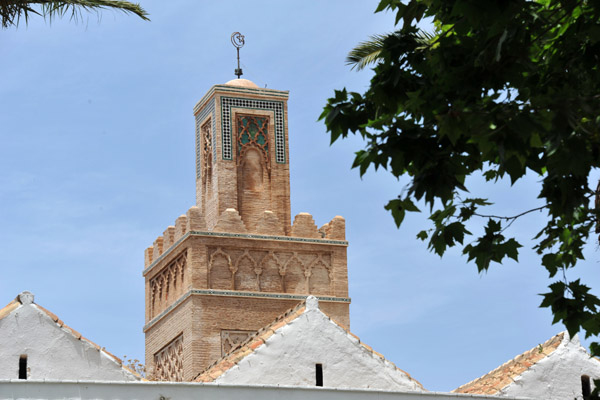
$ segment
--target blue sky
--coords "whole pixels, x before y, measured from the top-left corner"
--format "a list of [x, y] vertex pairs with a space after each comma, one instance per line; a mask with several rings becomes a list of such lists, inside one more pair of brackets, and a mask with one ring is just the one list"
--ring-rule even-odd
[[[211, 86], [234, 78], [235, 50], [230, 42], [231, 32], [240, 31], [247, 37], [241, 56], [244, 77], [263, 87], [290, 91], [289, 114], [292, 216], [304, 211], [311, 213], [319, 226], [338, 214], [346, 217], [351, 305], [351, 330], [431, 390], [448, 391], [477, 377], [564, 329], [552, 324], [549, 310], [537, 308], [549, 281], [528, 241], [544, 223], [543, 214], [536, 213], [514, 223], [509, 231], [524, 241], [520, 262], [494, 266], [483, 276], [454, 249], [441, 259], [430, 253], [414, 235], [427, 224], [423, 215], [410, 215], [400, 231], [382, 206], [401, 191], [406, 181], [397, 181], [384, 171], [370, 171], [362, 178], [349, 167], [362, 142], [356, 137], [331, 145], [319, 116], [327, 98], [342, 87], [361, 92], [367, 87], [371, 71], [355, 72], [345, 65], [346, 52], [369, 35], [393, 30], [393, 14], [373, 14], [377, 0], [310, 2], [256, 1], [201, 2], [144, 0], [151, 22], [111, 11], [86, 15], [76, 24], [66, 19], [46, 23], [33, 17], [28, 25], [0, 31], [0, 139], [0, 249], [1, 253], [0, 304], [6, 304], [24, 289], [35, 293], [37, 302], [55, 313], [68, 324], [116, 355], [144, 359], [143, 250], [195, 202], [193, 106]], [[511, 188], [508, 183], [486, 184], [480, 178], [472, 178], [473, 193], [496, 201], [490, 212], [511, 215], [535, 206], [539, 180], [532, 176]], [[597, 244], [591, 243], [586, 251], [587, 261], [577, 267], [577, 274], [597, 292], [600, 285]]]

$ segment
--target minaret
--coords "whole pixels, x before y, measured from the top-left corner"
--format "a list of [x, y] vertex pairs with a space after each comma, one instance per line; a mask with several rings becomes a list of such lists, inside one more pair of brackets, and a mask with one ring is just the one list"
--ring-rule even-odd
[[250, 335], [311, 294], [318, 296], [322, 310], [339, 323], [349, 327], [349, 309], [345, 222], [339, 215], [318, 229], [309, 213], [299, 213], [291, 223], [287, 107], [288, 91], [261, 88], [246, 79], [236, 79], [224, 84], [213, 86], [194, 108], [196, 127], [196, 191], [197, 203], [165, 230], [145, 252], [146, 323], [144, 327], [146, 338], [146, 366], [154, 377], [161, 380], [189, 381]]
[[247, 230], [255, 232], [265, 227], [258, 226], [266, 209], [275, 215], [269, 218], [278, 220], [276, 234], [289, 234], [290, 218], [289, 173], [287, 133], [287, 107], [288, 91], [262, 89], [247, 79], [235, 79], [223, 85], [215, 85], [194, 108], [196, 122], [197, 164], [197, 205], [205, 216], [208, 229], [213, 229], [222, 213], [230, 207], [237, 210]]

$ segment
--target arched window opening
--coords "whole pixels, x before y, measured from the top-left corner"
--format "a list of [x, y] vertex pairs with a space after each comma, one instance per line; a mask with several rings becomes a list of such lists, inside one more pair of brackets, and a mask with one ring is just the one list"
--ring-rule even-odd
[[583, 375], [581, 376], [582, 394], [584, 400], [590, 399], [591, 391], [590, 377], [587, 375]]
[[321, 387], [323, 386], [323, 371], [322, 364], [318, 363], [317, 362], [315, 372], [316, 370], [316, 386]]
[[19, 369], [18, 378], [26, 380], [27, 378], [27, 355], [21, 355], [19, 359]]

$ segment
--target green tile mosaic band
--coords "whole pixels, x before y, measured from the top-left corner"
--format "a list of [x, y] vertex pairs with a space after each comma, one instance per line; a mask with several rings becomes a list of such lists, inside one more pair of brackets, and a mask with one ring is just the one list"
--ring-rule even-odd
[[241, 98], [225, 97], [221, 97], [222, 146], [222, 157], [226, 160], [232, 160], [232, 127], [233, 123], [231, 119], [231, 107], [274, 111], [275, 117], [275, 150], [276, 162], [282, 164], [286, 164], [285, 141], [284, 111], [283, 102], [278, 101], [260, 100]]

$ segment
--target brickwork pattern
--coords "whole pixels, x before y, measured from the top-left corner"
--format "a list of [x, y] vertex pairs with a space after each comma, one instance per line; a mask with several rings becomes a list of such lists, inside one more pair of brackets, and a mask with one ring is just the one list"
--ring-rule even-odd
[[183, 340], [182, 336], [179, 336], [154, 356], [155, 374], [155, 379], [161, 381], [183, 381]]
[[152, 380], [160, 378], [157, 375], [157, 367], [155, 364], [155, 355], [165, 348], [165, 346], [172, 342], [177, 338], [181, 338], [182, 349], [181, 358], [183, 366], [183, 371], [182, 380], [185, 381], [192, 379], [191, 372], [194, 368], [194, 355], [192, 351], [191, 340], [193, 336], [192, 326], [193, 316], [193, 309], [191, 301], [185, 301], [172, 310], [163, 318], [154, 325], [151, 330], [146, 331], [145, 340], [146, 358], [145, 363], [148, 378]]
[[[222, 355], [221, 330], [236, 330], [255, 331], [295, 304], [298, 300], [276, 299], [240, 299], [215, 296], [215, 301], [198, 301], [190, 302], [189, 298], [173, 309], [169, 309], [177, 298], [173, 296], [159, 307], [152, 308], [150, 282], [160, 282], [163, 276], [170, 276], [166, 271], [176, 265], [181, 265], [184, 282], [179, 287], [182, 294], [191, 289], [214, 289], [235, 290], [256, 293], [279, 293], [327, 295], [340, 298], [348, 298], [348, 287], [345, 243], [313, 238], [320, 243], [308, 243], [296, 241], [253, 239], [247, 234], [225, 238], [191, 233], [190, 228], [203, 225], [198, 209], [194, 206], [186, 215], [178, 218], [167, 243], [174, 242], [169, 248], [163, 247], [160, 254], [150, 247], [146, 252], [146, 269], [145, 273], [147, 296], [146, 323], [153, 323], [146, 332], [147, 365], [152, 369], [155, 354], [174, 338], [183, 333], [183, 350], [184, 380], [188, 380]], [[349, 303], [321, 302], [322, 310], [340, 324], [349, 327]], [[158, 313], [166, 310], [167, 315], [160, 317]], [[185, 263], [179, 261], [185, 253]], [[164, 239], [155, 242], [165, 244]]]
[[[213, 87], [194, 109], [196, 119], [197, 203], [165, 230], [145, 252], [146, 333], [146, 366], [162, 379], [174, 379], [174, 371], [178, 371], [177, 379], [190, 380], [222, 355], [223, 349], [235, 346], [245, 333], [256, 331], [299, 302], [288, 296], [313, 294], [327, 297], [329, 301], [321, 301], [322, 310], [343, 326], [349, 327], [348, 278], [344, 219], [338, 216], [318, 229], [310, 213], [300, 213], [291, 223], [290, 206], [287, 105], [287, 92], [273, 90], [240, 88], [218, 85]], [[169, 353], [169, 342], [178, 344]], [[234, 293], [249, 293], [253, 296], [241, 296]]]
[[[195, 382], [213, 382], [249, 355], [258, 350], [261, 346], [266, 345], [270, 337], [278, 333], [278, 331], [287, 325], [291, 324], [303, 314], [309, 306], [308, 299], [301, 302], [294, 307], [278, 317], [268, 325], [264, 326], [254, 334], [249, 336], [237, 346], [229, 351], [194, 378]], [[380, 360], [386, 364], [390, 365], [396, 370], [400, 372], [409, 380], [415, 383], [420, 389], [424, 390], [423, 386], [406, 372], [400, 369], [393, 363], [385, 359], [384, 356], [362, 341], [345, 327], [336, 321], [329, 318], [350, 337], [358, 342], [364, 351], [368, 352], [372, 357]]]
[[186, 275], [185, 271], [186, 265], [187, 252], [184, 252], [167, 265], [149, 281], [150, 291], [150, 308], [149, 313], [152, 318], [164, 310], [184, 293], [183, 289], [185, 281]]
[[[341, 297], [348, 297], [348, 285], [345, 242], [330, 243], [326, 240], [316, 239], [317, 243], [307, 243], [300, 241], [264, 240], [251, 238], [251, 235], [239, 234], [239, 237], [224, 238], [205, 235], [188, 231], [176, 243], [156, 260], [148, 255], [154, 253], [150, 248], [146, 252], [147, 269], [144, 273], [147, 281], [153, 282], [166, 274], [164, 269], [171, 268], [178, 262], [184, 266], [182, 274], [186, 277], [179, 293], [184, 293], [186, 288], [207, 289], [243, 290], [271, 292], [327, 295]], [[246, 275], [249, 287], [245, 288], [235, 284], [236, 275]], [[185, 263], [176, 260], [185, 253]], [[149, 312], [148, 315], [156, 316], [158, 312]], [[151, 302], [146, 306], [151, 307]]]
[[[283, 100], [281, 92], [265, 94], [263, 90], [256, 90], [251, 94], [247, 89], [232, 97], [230, 91], [224, 91], [217, 87], [211, 95], [196, 112], [197, 124], [197, 162], [200, 172], [197, 179], [197, 203], [206, 219], [208, 229], [212, 230], [225, 210], [229, 208], [237, 209], [250, 232], [255, 231], [258, 221], [265, 210], [274, 212], [285, 233], [289, 232], [290, 216], [288, 147], [287, 140], [287, 93]], [[202, 153], [211, 138], [217, 138], [210, 143], [215, 156], [211, 160]], [[216, 128], [218, 132], [207, 135], [207, 130]], [[248, 135], [247, 127], [251, 127], [255, 135]]]
[[[193, 301], [196, 312], [195, 316], [203, 315], [203, 318], [194, 318], [194, 329], [193, 345], [194, 352], [200, 358], [194, 366], [195, 376], [202, 371], [212, 363], [222, 357], [222, 350], [223, 346], [221, 332], [225, 330], [232, 331], [248, 331], [255, 332], [270, 323], [277, 317], [300, 302], [292, 300], [272, 300], [266, 299], [228, 298], [216, 296], [193, 296]], [[187, 379], [193, 379], [193, 375]]]

